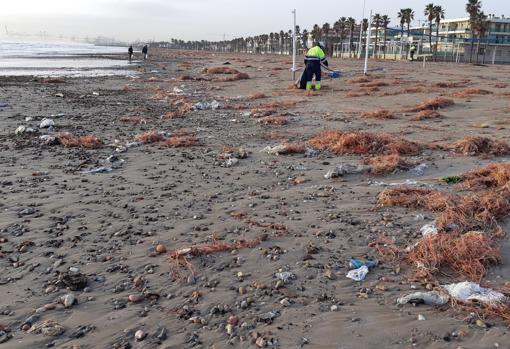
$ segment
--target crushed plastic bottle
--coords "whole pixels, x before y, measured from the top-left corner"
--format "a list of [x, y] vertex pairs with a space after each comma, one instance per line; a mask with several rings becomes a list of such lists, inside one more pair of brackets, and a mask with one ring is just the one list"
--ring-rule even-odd
[[365, 265], [364, 265], [360, 267], [360, 268], [352, 270], [347, 273], [346, 277], [355, 281], [363, 281], [368, 273], [369, 271], [368, 267]]

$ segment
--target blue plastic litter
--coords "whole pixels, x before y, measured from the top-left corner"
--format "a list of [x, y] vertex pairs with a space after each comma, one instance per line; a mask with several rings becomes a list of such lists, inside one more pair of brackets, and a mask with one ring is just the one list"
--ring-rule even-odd
[[361, 268], [362, 266], [366, 266], [369, 268], [371, 268], [377, 266], [379, 263], [380, 262], [376, 259], [370, 259], [366, 261], [367, 262], [358, 259], [354, 259], [354, 258], [350, 260], [349, 264], [350, 268], [355, 269]]
[[340, 78], [341, 76], [340, 72], [334, 71], [335, 72], [330, 72], [329, 75], [330, 78]]

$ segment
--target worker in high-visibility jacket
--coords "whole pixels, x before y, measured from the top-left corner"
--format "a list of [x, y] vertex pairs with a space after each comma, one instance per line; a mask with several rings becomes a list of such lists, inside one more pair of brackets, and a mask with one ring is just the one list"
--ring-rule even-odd
[[321, 87], [321, 64], [328, 66], [328, 62], [324, 51], [325, 47], [323, 41], [318, 43], [314, 43], [313, 48], [309, 49], [305, 57], [305, 61], [306, 69], [305, 67], [306, 83], [306, 90], [311, 91], [313, 87], [313, 79], [315, 76], [315, 89], [320, 91]]

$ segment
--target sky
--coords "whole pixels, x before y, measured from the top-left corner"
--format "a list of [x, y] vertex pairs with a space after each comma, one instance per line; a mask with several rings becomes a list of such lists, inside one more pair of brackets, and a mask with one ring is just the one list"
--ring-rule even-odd
[[[343, 16], [361, 20], [363, 11], [363, 0], [322, 0], [318, 1], [304, 0], [0, 0], [0, 36], [5, 38], [6, 30], [11, 33], [37, 34], [44, 33], [49, 36], [86, 37], [92, 38], [98, 36], [114, 37], [123, 41], [143, 40], [168, 40], [173, 37], [185, 40], [210, 40], [214, 41], [292, 29], [292, 8], [297, 10], [298, 25], [302, 28], [311, 29], [314, 24], [333, 23]], [[376, 13], [389, 15], [392, 20], [391, 26], [398, 26], [396, 14], [400, 8], [411, 7], [416, 11], [415, 20], [425, 20], [423, 9], [431, 0], [366, 0], [366, 17], [371, 9]], [[432, 0], [435, 4], [445, 7], [447, 18], [465, 17], [465, 0]], [[510, 0], [482, 0], [483, 9], [486, 14], [504, 15], [510, 18]]]

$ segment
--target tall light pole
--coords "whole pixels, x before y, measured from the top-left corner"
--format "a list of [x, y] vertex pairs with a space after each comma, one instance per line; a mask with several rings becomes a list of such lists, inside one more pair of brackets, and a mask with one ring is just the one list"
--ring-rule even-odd
[[366, 43], [366, 51], [364, 67], [364, 74], [367, 75], [368, 69], [369, 48], [370, 44], [371, 37], [372, 17], [372, 9], [370, 12], [370, 16], [369, 21], [367, 38]]
[[294, 22], [293, 29], [293, 57], [292, 76], [292, 81], [295, 81], [296, 79], [295, 73], [296, 71], [297, 42], [296, 23], [296, 10], [295, 8], [292, 12], [293, 16], [293, 24]]
[[363, 8], [362, 19], [360, 23], [359, 40], [358, 56], [361, 58], [362, 48], [362, 35], [363, 21], [365, 16], [366, 0], [363, 0]]

